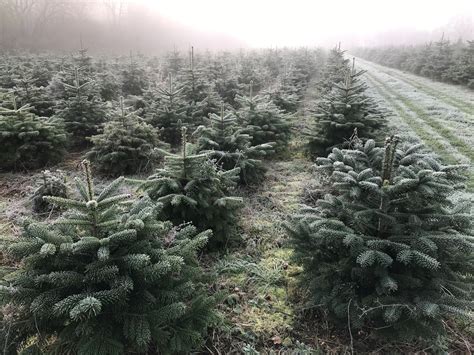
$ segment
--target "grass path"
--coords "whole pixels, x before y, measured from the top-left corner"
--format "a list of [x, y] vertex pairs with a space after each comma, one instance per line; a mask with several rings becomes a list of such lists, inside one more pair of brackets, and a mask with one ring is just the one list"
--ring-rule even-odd
[[[297, 344], [295, 339], [301, 339], [294, 331], [295, 317], [292, 295], [296, 281], [295, 276], [299, 269], [291, 263], [291, 250], [288, 245], [283, 223], [299, 210], [305, 186], [311, 178], [312, 164], [302, 153], [304, 144], [301, 140], [301, 133], [295, 132], [288, 154], [281, 160], [268, 162], [266, 179], [257, 191], [242, 191], [245, 202], [245, 206], [241, 212], [240, 227], [243, 240], [241, 247], [215, 259], [211, 270], [216, 278], [216, 288], [228, 294], [221, 308], [224, 325], [209, 343], [207, 349], [211, 354], [232, 353], [240, 353], [254, 349], [267, 353], [272, 349], [277, 352], [283, 350], [293, 352]], [[317, 93], [310, 87], [307, 92], [306, 98], [295, 118], [294, 129], [298, 131], [309, 124], [310, 116], [305, 106], [314, 100]]]
[[[428, 93], [423, 93], [417, 96], [416, 91], [408, 81], [401, 81], [393, 70], [384, 70], [375, 65], [362, 61], [360, 67], [369, 71], [365, 75], [366, 80], [373, 92], [385, 101], [385, 105], [391, 108], [395, 114], [395, 118], [410, 128], [416, 136], [446, 162], [450, 164], [463, 163], [472, 166], [474, 159], [474, 151], [473, 140], [474, 130], [471, 115], [453, 106], [449, 108], [456, 114], [450, 115], [437, 108], [448, 105], [444, 100], [440, 105], [439, 98]], [[474, 189], [474, 177], [472, 173], [467, 184], [470, 191]], [[453, 86], [453, 93], [461, 89]]]
[[437, 100], [454, 107], [467, 114], [470, 122], [474, 122], [474, 92], [471, 90], [463, 87], [436, 82], [432, 81], [429, 79], [406, 73], [396, 69], [384, 67], [378, 64], [360, 59], [358, 57], [357, 61], [366, 67], [371, 69], [371, 71], [383, 73], [412, 87]]

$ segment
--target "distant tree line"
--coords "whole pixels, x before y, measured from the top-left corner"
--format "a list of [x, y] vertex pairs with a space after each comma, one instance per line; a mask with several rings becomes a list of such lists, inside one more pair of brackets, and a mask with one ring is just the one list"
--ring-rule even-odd
[[364, 48], [359, 48], [353, 51], [354, 54], [368, 60], [390, 67], [406, 71], [438, 81], [468, 86], [470, 88], [474, 89], [474, 41], [458, 41], [453, 43], [443, 38], [444, 36], [438, 41], [416, 46], [399, 46]]
[[0, 51], [23, 49], [27, 49], [31, 51], [52, 50], [72, 50], [78, 47], [81, 38], [84, 46], [94, 51], [116, 51], [143, 50], [160, 52], [172, 49], [175, 45], [184, 46], [193, 43], [204, 48], [222, 48], [239, 47], [243, 44], [224, 35], [197, 33], [183, 26], [166, 21], [158, 14], [151, 15], [148, 7], [144, 4], [120, 0], [0, 0]]

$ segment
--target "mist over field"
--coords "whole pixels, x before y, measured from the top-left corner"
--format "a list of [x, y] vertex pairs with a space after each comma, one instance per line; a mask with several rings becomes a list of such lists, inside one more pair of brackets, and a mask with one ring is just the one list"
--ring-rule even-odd
[[473, 2], [468, 0], [442, 1], [392, 1], [382, 2], [373, 0], [351, 1], [319, 1], [297, 0], [225, 1], [209, 0], [197, 1], [175, 0], [114, 0], [92, 1], [58, 0], [0, 0], [0, 49], [22, 48], [32, 50], [51, 49], [66, 50], [78, 49], [82, 38], [83, 45], [93, 51], [127, 52], [131, 50], [150, 53], [161, 52], [175, 48], [182, 49], [192, 46], [209, 50], [286, 46], [332, 46], [338, 42], [343, 42], [346, 48], [357, 46], [416, 44], [438, 39], [443, 34], [452, 41], [473, 39], [474, 31], [473, 19], [474, 9]]

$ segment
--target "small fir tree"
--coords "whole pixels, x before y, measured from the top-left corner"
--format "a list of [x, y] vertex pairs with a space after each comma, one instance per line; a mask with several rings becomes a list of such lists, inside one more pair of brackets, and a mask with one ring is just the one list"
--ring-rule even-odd
[[98, 132], [107, 118], [107, 110], [105, 105], [96, 94], [95, 90], [91, 90], [92, 82], [88, 81], [81, 83], [78, 70], [76, 68], [75, 73], [75, 79], [72, 86], [66, 83], [62, 83], [67, 93], [68, 98], [60, 102], [58, 106], [56, 115], [64, 121], [66, 130], [69, 135], [73, 146], [84, 146], [88, 142], [87, 138], [98, 133]]
[[225, 170], [231, 170], [237, 167], [240, 168], [240, 183], [248, 185], [257, 183], [262, 181], [266, 170], [262, 161], [258, 159], [273, 154], [273, 142], [252, 146], [251, 141], [252, 137], [248, 134], [242, 132], [242, 128], [238, 125], [235, 116], [231, 113], [225, 113], [222, 105], [220, 116], [212, 113], [206, 121], [206, 125], [199, 127], [195, 133], [198, 137], [197, 146], [197, 151], [208, 153], [210, 159], [214, 160], [218, 166]]
[[272, 102], [263, 96], [253, 96], [251, 84], [249, 96], [237, 96], [235, 100], [239, 103], [240, 107], [236, 112], [239, 124], [245, 127], [244, 132], [249, 134], [252, 138], [251, 143], [254, 146], [271, 142], [275, 142], [275, 152], [281, 152], [286, 149], [290, 138], [291, 130], [291, 125], [287, 115]]
[[331, 91], [335, 84], [343, 83], [346, 79], [347, 71], [349, 70], [350, 62], [344, 55], [345, 51], [341, 49], [339, 42], [339, 45], [332, 49], [326, 59], [325, 65], [320, 80], [319, 85], [323, 94]]
[[364, 74], [364, 71], [356, 71], [354, 65], [352, 70], [346, 74], [344, 83], [334, 84], [333, 90], [326, 95], [317, 105], [315, 112], [316, 125], [314, 133], [312, 133], [309, 142], [309, 151], [312, 156], [316, 155], [323, 156], [334, 147], [344, 145], [346, 140], [350, 137], [356, 127], [359, 135], [369, 138], [373, 137], [384, 125], [385, 121], [384, 115], [374, 100], [366, 95], [367, 85], [360, 81], [360, 76]]
[[180, 87], [176, 88], [173, 82], [173, 78], [170, 74], [169, 79], [168, 87], [165, 86], [157, 88], [157, 92], [158, 96], [156, 102], [152, 103], [147, 116], [148, 122], [156, 128], [160, 130], [160, 138], [174, 147], [180, 146], [181, 140], [181, 128], [189, 123], [188, 110], [189, 106], [185, 100], [183, 92], [184, 87]]
[[366, 326], [380, 331], [391, 337], [399, 336], [408, 339], [419, 335], [427, 337], [443, 333], [443, 321], [452, 317], [472, 317], [473, 250], [472, 221], [469, 204], [451, 201], [449, 196], [463, 185], [465, 166], [444, 166], [420, 145], [404, 145], [399, 149], [397, 137], [387, 138], [385, 147], [377, 147], [372, 139], [363, 144], [356, 140], [353, 148], [345, 150], [334, 148], [327, 158], [318, 158], [317, 164], [322, 173], [328, 174], [333, 191], [287, 226], [295, 249], [295, 257], [303, 267], [303, 282], [310, 291], [310, 303], [324, 307], [336, 318], [356, 329]]
[[205, 244], [211, 233], [207, 231], [198, 234], [194, 227], [173, 228], [169, 222], [159, 222], [161, 204], [154, 204], [147, 196], [134, 200], [127, 194], [117, 194], [123, 179], [117, 179], [99, 193], [94, 189], [89, 164], [85, 161], [86, 182], [76, 181], [79, 196], [78, 200], [50, 197], [46, 199], [70, 211], [52, 225], [31, 224], [26, 228], [22, 237], [6, 247], [9, 256], [20, 262], [19, 270], [2, 279], [0, 287], [1, 296], [9, 303], [11, 317], [2, 318], [9, 330], [1, 349], [14, 351], [23, 347], [23, 353], [91, 354], [100, 355], [140, 353], [188, 353], [202, 342], [205, 329], [214, 318], [214, 300], [207, 295], [201, 283], [202, 272], [198, 265], [197, 253]]
[[160, 150], [165, 157], [164, 167], [160, 169], [146, 181], [142, 183], [141, 188], [147, 192], [151, 198], [163, 204], [163, 217], [170, 220], [177, 225], [188, 222], [192, 223], [201, 230], [213, 229], [213, 237], [211, 241], [214, 245], [226, 242], [233, 236], [236, 220], [236, 213], [243, 202], [240, 198], [229, 196], [239, 177], [239, 167], [226, 171], [221, 171], [209, 160], [208, 153], [194, 154], [194, 147], [186, 142], [186, 127], [182, 127], [182, 152], [177, 155]]
[[123, 97], [120, 100], [120, 108], [115, 114], [112, 120], [106, 123], [101, 134], [90, 137], [93, 144], [92, 150], [86, 155], [101, 172], [115, 176], [123, 174], [132, 174], [149, 171], [153, 168], [153, 164], [155, 160], [154, 148], [159, 145], [158, 135], [155, 129], [150, 125], [146, 123], [138, 116], [136, 112], [130, 112], [124, 105]]
[[15, 98], [13, 101], [13, 109], [4, 108], [0, 107], [0, 145], [2, 148], [0, 151], [0, 169], [32, 169], [55, 163], [61, 160], [64, 154], [67, 139], [62, 122], [55, 118], [51, 118], [39, 117], [30, 112], [31, 108], [28, 104], [18, 108], [17, 107]]

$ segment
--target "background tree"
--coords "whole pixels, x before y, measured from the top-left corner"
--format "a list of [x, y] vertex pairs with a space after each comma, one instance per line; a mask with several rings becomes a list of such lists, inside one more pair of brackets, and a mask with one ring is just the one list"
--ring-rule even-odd
[[115, 176], [123, 174], [132, 174], [149, 171], [153, 168], [155, 158], [153, 152], [155, 147], [159, 145], [158, 135], [155, 129], [150, 125], [146, 123], [138, 116], [136, 112], [131, 112], [124, 105], [123, 97], [120, 101], [120, 106], [113, 116], [111, 121], [108, 121], [104, 126], [102, 133], [91, 137], [90, 139], [93, 144], [92, 148], [86, 155], [101, 172]]
[[241, 199], [230, 195], [231, 191], [239, 177], [239, 168], [221, 172], [205, 153], [195, 154], [195, 148], [186, 142], [186, 128], [182, 127], [182, 148], [181, 153], [176, 155], [160, 150], [165, 157], [164, 166], [142, 183], [140, 188], [147, 192], [152, 199], [163, 204], [163, 218], [170, 220], [176, 225], [191, 222], [200, 230], [212, 229], [213, 233], [212, 244], [221, 245], [235, 236], [236, 213], [242, 203]]
[[38, 168], [46, 165], [55, 163], [61, 160], [65, 151], [66, 141], [66, 136], [62, 122], [55, 118], [49, 118], [39, 117], [30, 112], [31, 107], [27, 105], [17, 108], [15, 99], [13, 99], [13, 109], [0, 107], [0, 144], [2, 147], [0, 154], [1, 167], [4, 169], [27, 169]]
[[198, 137], [197, 142], [197, 150], [208, 154], [209, 158], [215, 161], [218, 166], [227, 171], [236, 168], [240, 168], [240, 183], [245, 184], [254, 184], [262, 181], [266, 170], [263, 163], [259, 158], [262, 158], [273, 153], [273, 147], [274, 143], [270, 142], [254, 146], [251, 145], [252, 138], [249, 134], [243, 133], [243, 129], [238, 124], [234, 115], [229, 112], [225, 113], [222, 105], [221, 115], [211, 114], [209, 118], [205, 119], [205, 125], [198, 128], [194, 134]]
[[374, 100], [365, 94], [367, 86], [364, 82], [360, 82], [360, 76], [364, 74], [364, 71], [356, 71], [353, 65], [352, 71], [346, 72], [345, 81], [342, 83], [333, 83], [333, 90], [323, 97], [321, 101], [317, 103], [315, 111], [316, 126], [314, 132], [310, 133], [309, 150], [312, 155], [324, 155], [335, 146], [341, 146], [345, 144], [344, 141], [349, 139], [356, 127], [358, 134], [364, 137], [373, 137], [376, 132], [384, 125], [384, 117]]

